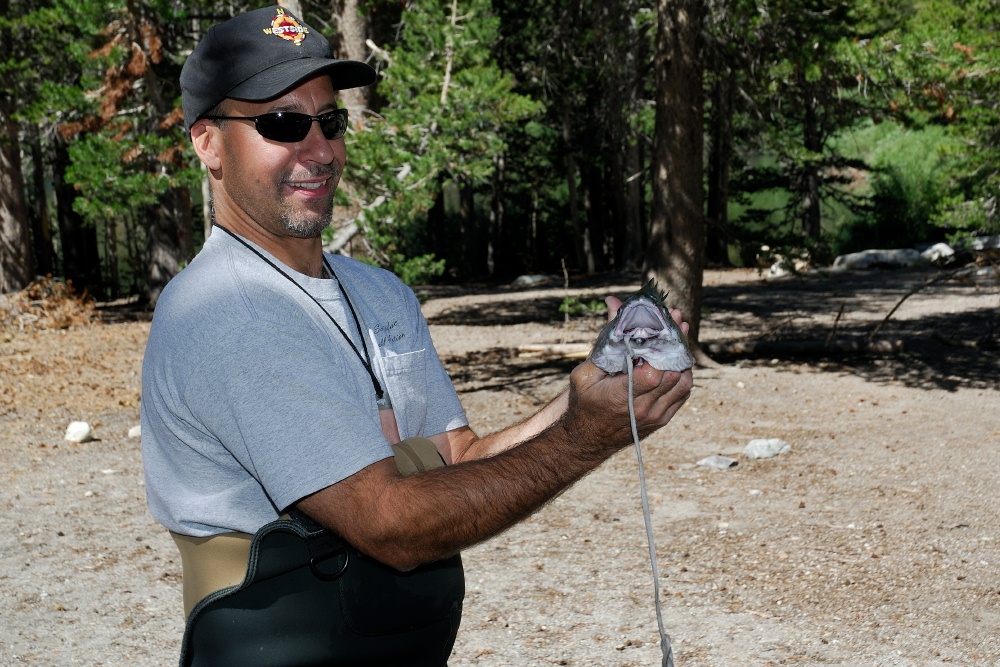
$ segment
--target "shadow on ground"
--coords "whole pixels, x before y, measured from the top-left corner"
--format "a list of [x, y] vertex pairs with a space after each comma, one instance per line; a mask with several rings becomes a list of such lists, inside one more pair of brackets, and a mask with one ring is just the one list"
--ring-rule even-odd
[[[966, 283], [945, 280], [917, 290], [940, 274], [934, 270], [886, 270], [705, 286], [703, 298], [702, 340], [712, 340], [713, 358], [720, 363], [805, 365], [818, 371], [855, 374], [877, 382], [897, 382], [920, 388], [953, 390], [963, 387], [1000, 390], [1000, 289], [994, 286], [980, 290]], [[559, 326], [564, 318], [558, 311], [564, 295], [560, 287], [526, 298], [516, 290], [482, 290], [492, 295], [490, 302], [452, 308], [430, 319], [432, 324], [462, 324], [468, 326], [535, 324]], [[445, 360], [458, 384], [481, 389], [499, 389], [570, 371], [577, 361], [519, 359], [514, 348], [497, 348]], [[885, 318], [908, 293], [904, 305], [922, 304], [919, 316]], [[617, 275], [588, 281], [586, 288], [640, 281]], [[891, 351], [864, 351], [869, 342], [891, 344]], [[995, 298], [968, 298], [985, 293]], [[509, 291], [510, 298], [495, 297]]]
[[516, 348], [492, 348], [463, 355], [450, 355], [441, 359], [447, 369], [458, 392], [477, 391], [509, 391], [530, 393], [542, 381], [552, 378], [566, 378], [580, 360], [524, 358], [519, 357]]
[[[941, 274], [927, 270], [887, 270], [721, 286], [706, 288], [703, 302], [711, 325], [732, 333], [750, 321], [758, 322], [758, 329], [730, 339], [751, 338], [764, 343], [756, 352], [742, 354], [719, 351], [714, 358], [723, 364], [742, 360], [761, 363], [788, 362], [811, 364], [819, 369], [853, 373], [874, 381], [894, 381], [921, 388], [954, 390], [960, 387], [1000, 389], [1000, 290], [995, 286], [984, 289], [995, 298], [969, 300], [970, 293], [981, 294], [975, 286], [950, 280], [927, 284]], [[898, 313], [886, 318], [905, 296], [904, 305], [921, 301], [926, 305], [919, 316], [902, 319]], [[827, 341], [861, 347], [861, 353], [823, 348]], [[892, 344], [893, 350], [881, 353], [862, 351], [870, 342]], [[956, 312], [945, 312], [957, 304], [969, 304]]]

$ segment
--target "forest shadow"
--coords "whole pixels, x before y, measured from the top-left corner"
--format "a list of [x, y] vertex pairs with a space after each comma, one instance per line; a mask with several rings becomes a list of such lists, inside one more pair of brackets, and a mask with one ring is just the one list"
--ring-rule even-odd
[[[760, 329], [731, 340], [751, 338], [763, 343], [750, 351], [717, 352], [712, 358], [721, 363], [804, 364], [819, 370], [854, 374], [875, 382], [896, 382], [917, 388], [954, 390], [962, 387], [988, 389], [1000, 389], [1000, 307], [971, 305], [956, 312], [927, 312], [914, 319], [885, 318], [904, 297], [940, 274], [931, 270], [883, 270], [720, 286], [706, 288], [703, 300], [710, 324], [732, 333], [751, 320], [765, 325]], [[908, 299], [931, 296], [940, 303], [957, 304], [975, 288], [967, 284], [944, 281], [926, 286]], [[881, 352], [864, 350], [869, 341], [892, 344]], [[827, 340], [841, 343], [841, 349], [824, 348]], [[842, 348], [856, 346], [856, 352]], [[712, 347], [725, 349], [725, 344]]]
[[[471, 305], [456, 306], [428, 319], [428, 323], [436, 325], [497, 326], [507, 326], [525, 324], [534, 324], [560, 326], [564, 320], [564, 315], [558, 311], [564, 296], [542, 296], [529, 299], [519, 298], [513, 295], [507, 300], [492, 300], [487, 303], [478, 303]], [[497, 291], [490, 291], [491, 295]]]
[[[754, 364], [854, 374], [874, 382], [893, 382], [919, 388], [953, 390], [963, 387], [1000, 390], [1000, 306], [980, 306], [983, 300], [967, 300], [975, 287], [946, 280], [929, 286], [910, 297], [909, 304], [929, 294], [941, 304], [969, 303], [958, 312], [943, 313], [931, 310], [914, 319], [884, 318], [903, 297], [939, 274], [936, 270], [908, 269], [845, 273], [705, 286], [703, 297], [702, 339], [712, 339], [713, 359], [724, 364]], [[490, 390], [525, 384], [553, 375], [567, 373], [579, 362], [574, 360], [518, 358], [516, 347], [485, 350], [444, 360], [460, 385]], [[429, 319], [432, 324], [459, 324], [469, 326], [533, 324], [561, 326], [564, 318], [558, 309], [563, 299], [562, 289], [551, 289], [552, 296], [536, 295], [529, 299], [512, 292], [510, 298], [456, 306]], [[877, 342], [892, 343], [892, 347], [881, 351], [864, 351], [870, 337]], [[620, 285], [628, 278], [607, 275], [602, 281], [607, 285]], [[600, 287], [602, 280], [594, 279], [586, 287]], [[754, 340], [753, 346], [729, 345]], [[503, 290], [485, 290], [494, 295]], [[837, 343], [827, 349], [826, 341]]]
[[468, 353], [463, 355], [448, 355], [441, 358], [458, 392], [481, 391], [510, 391], [530, 393], [537, 384], [547, 379], [559, 377], [566, 378], [580, 360], [564, 358], [522, 358], [514, 348], [501, 348], [497, 347]]

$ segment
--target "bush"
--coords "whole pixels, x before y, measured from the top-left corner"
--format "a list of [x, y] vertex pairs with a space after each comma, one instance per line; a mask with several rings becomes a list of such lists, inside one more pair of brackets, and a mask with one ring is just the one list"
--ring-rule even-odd
[[870, 126], [851, 137], [854, 144], [872, 147], [861, 156], [873, 167], [869, 177], [869, 205], [865, 214], [847, 221], [832, 232], [831, 244], [836, 255], [869, 248], [908, 247], [942, 238], [944, 233], [935, 223], [937, 215], [945, 204], [947, 187], [944, 174], [948, 173], [948, 154], [951, 141], [942, 127], [933, 125], [918, 129], [905, 128], [893, 122]]

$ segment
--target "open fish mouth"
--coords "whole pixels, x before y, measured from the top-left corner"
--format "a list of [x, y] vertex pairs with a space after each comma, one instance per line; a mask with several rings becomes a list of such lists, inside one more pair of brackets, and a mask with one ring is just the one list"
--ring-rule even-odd
[[631, 308], [626, 309], [615, 328], [614, 334], [618, 339], [623, 340], [627, 339], [634, 344], [641, 345], [651, 338], [656, 338], [668, 325], [655, 304], [644, 301], [633, 303]]

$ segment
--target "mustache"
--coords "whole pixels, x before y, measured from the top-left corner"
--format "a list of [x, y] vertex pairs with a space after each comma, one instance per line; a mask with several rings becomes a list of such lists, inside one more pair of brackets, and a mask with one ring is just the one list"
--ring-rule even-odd
[[344, 169], [338, 165], [318, 165], [308, 168], [305, 172], [291, 173], [287, 173], [282, 182], [295, 182], [310, 179], [335, 177], [339, 179]]

